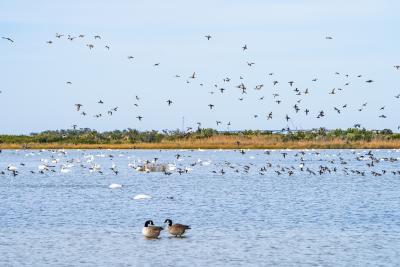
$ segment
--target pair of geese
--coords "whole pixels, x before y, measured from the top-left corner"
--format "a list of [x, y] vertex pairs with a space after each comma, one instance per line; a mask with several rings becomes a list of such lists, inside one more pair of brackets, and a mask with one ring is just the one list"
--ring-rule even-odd
[[[142, 232], [143, 235], [148, 238], [158, 238], [158, 237], [163, 229], [162, 227], [156, 226], [154, 224], [152, 220], [147, 220], [144, 225]], [[172, 236], [179, 237], [177, 236], [182, 237], [186, 230], [191, 229], [190, 226], [181, 224], [173, 224], [171, 219], [167, 219], [163, 222], [168, 224], [168, 231]]]

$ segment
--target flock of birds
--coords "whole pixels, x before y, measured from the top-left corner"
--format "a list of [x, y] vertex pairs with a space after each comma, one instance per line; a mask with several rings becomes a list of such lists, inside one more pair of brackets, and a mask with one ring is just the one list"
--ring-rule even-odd
[[[372, 150], [365, 152], [354, 150], [350, 153], [354, 158], [345, 158], [342, 154], [349, 153], [344, 150], [328, 158], [324, 158], [325, 153], [313, 150], [301, 150], [297, 151], [285, 150], [265, 150], [249, 156], [250, 162], [246, 164], [239, 164], [225, 160], [214, 162], [201, 159], [194, 160], [190, 152], [202, 152], [203, 150], [193, 150], [181, 151], [174, 155], [173, 159], [166, 157], [162, 163], [158, 157], [151, 160], [134, 157], [127, 152], [119, 152], [119, 154], [109, 153], [92, 154], [82, 151], [82, 156], [70, 158], [66, 150], [40, 150], [42, 151], [26, 153], [25, 157], [33, 157], [51, 153], [49, 158], [41, 158], [36, 170], [29, 168], [26, 163], [22, 162], [15, 164], [10, 163], [4, 170], [0, 171], [0, 175], [10, 175], [15, 178], [23, 170], [30, 175], [36, 174], [41, 175], [55, 173], [66, 174], [70, 173], [78, 166], [82, 172], [95, 173], [101, 175], [107, 174], [120, 175], [120, 169], [115, 162], [120, 158], [125, 158], [128, 162], [127, 167], [138, 172], [147, 173], [155, 172], [170, 175], [175, 173], [179, 175], [191, 173], [197, 168], [215, 167], [208, 171], [213, 174], [223, 175], [229, 172], [244, 175], [255, 173], [259, 175], [285, 175], [289, 176], [305, 174], [312, 175], [336, 174], [349, 175], [359, 175], [364, 176], [370, 174], [374, 176], [380, 176], [388, 174], [400, 175], [400, 171], [395, 168], [399, 166], [400, 157], [397, 155], [381, 157], [375, 156]], [[104, 167], [95, 159], [111, 160], [111, 167]], [[237, 149], [232, 151], [240, 154], [245, 159], [250, 150]], [[346, 167], [354, 162], [365, 162], [360, 169]], [[253, 162], [257, 157], [262, 157], [266, 161], [261, 165]], [[385, 169], [380, 166], [382, 162], [389, 164], [393, 164], [394, 168]], [[120, 184], [112, 184], [109, 188], [122, 188]], [[318, 169], [314, 166], [313, 162], [318, 162]], [[398, 154], [399, 150], [388, 150]], [[167, 152], [160, 149], [160, 153]], [[149, 165], [154, 167], [144, 168]], [[292, 164], [284, 164], [288, 161]]]
[[[30, 179], [35, 176], [46, 178], [68, 175], [83, 177], [89, 175], [113, 177], [132, 177], [133, 171], [140, 175], [155, 175], [161, 177], [161, 175], [189, 175], [194, 172], [199, 172], [203, 175], [235, 177], [233, 176], [263, 177], [271, 179], [275, 177], [319, 177], [323, 180], [323, 176], [378, 177], [388, 175], [400, 176], [400, 150], [367, 151], [357, 150], [337, 150], [333, 151], [303, 150], [247, 150], [237, 149], [232, 151], [215, 150], [204, 153], [205, 150], [153, 151], [147, 155], [136, 154], [135, 150], [125, 151], [102, 150], [97, 152], [82, 150], [75, 151], [57, 150], [0, 150], [0, 155], [5, 154], [4, 159], [10, 159], [15, 162], [9, 163], [0, 173], [0, 177], [7, 178], [12, 182], [21, 175]], [[158, 238], [164, 227], [154, 225], [153, 220], [146, 220], [141, 233], [147, 238]], [[182, 237], [190, 227], [183, 224], [175, 224], [167, 218], [168, 230], [169, 234], [176, 237]], [[133, 200], [142, 201], [151, 201], [152, 195], [140, 194], [133, 197]], [[113, 183], [107, 187], [112, 190], [120, 190], [125, 187], [123, 184]], [[175, 201], [175, 195], [165, 197], [171, 201]], [[155, 166], [161, 166], [161, 168], [143, 168], [148, 165]], [[152, 159], [145, 159], [151, 155], [157, 155]], [[219, 154], [219, 153], [235, 153], [231, 155]], [[4, 160], [0, 164], [7, 164]]]
[[[344, 157], [339, 150], [335, 156], [326, 158], [318, 151], [307, 150], [293, 151], [273, 151], [265, 150], [257, 153], [256, 157], [263, 157], [264, 164], [253, 163], [255, 156], [251, 154], [249, 163], [239, 163], [226, 160], [221, 160], [214, 163], [210, 160], [193, 159], [191, 154], [187, 152], [178, 152], [174, 157], [174, 163], [160, 163], [159, 157], [149, 160], [137, 159], [128, 164], [128, 168], [143, 172], [153, 172], [144, 166], [151, 164], [155, 166], [159, 164], [165, 166], [158, 172], [168, 175], [178, 174], [183, 175], [193, 172], [198, 167], [213, 167], [207, 170], [213, 175], [224, 175], [228, 173], [246, 175], [252, 174], [278, 176], [284, 175], [288, 177], [295, 175], [321, 176], [329, 174], [354, 175], [365, 176], [400, 175], [399, 163], [400, 157], [396, 155], [387, 157], [377, 156], [371, 151], [364, 152], [355, 150], [351, 152], [352, 159]], [[328, 115], [328, 110], [314, 110], [310, 107], [302, 106], [303, 100], [313, 91], [308, 87], [304, 88], [297, 85], [296, 80], [283, 81], [273, 78], [275, 73], [271, 72], [266, 75], [269, 79], [268, 84], [261, 82], [251, 86], [242, 75], [234, 78], [224, 77], [219, 81], [212, 82], [208, 87], [195, 70], [189, 75], [174, 74], [173, 78], [182, 79], [185, 84], [196, 84], [200, 86], [209, 88], [210, 102], [204, 105], [211, 113], [218, 108], [212, 97], [218, 94], [225, 95], [235, 90], [239, 94], [238, 101], [244, 102], [251, 90], [261, 91], [267, 87], [271, 89], [271, 98], [276, 105], [281, 105], [285, 100], [279, 90], [284, 89], [279, 86], [285, 84], [297, 99], [291, 104], [293, 113], [322, 119]], [[111, 153], [94, 155], [83, 150], [81, 157], [69, 158], [67, 150], [43, 150], [36, 152], [29, 152], [25, 156], [32, 156], [50, 153], [50, 158], [41, 158], [36, 170], [32, 169], [26, 170], [29, 175], [69, 174], [76, 166], [82, 171], [101, 175], [105, 174], [120, 175], [120, 170], [115, 163], [117, 157], [125, 157], [129, 160], [133, 159], [125, 152]], [[75, 110], [85, 117], [91, 114], [95, 118], [110, 116], [119, 111], [119, 106], [111, 106], [105, 113], [86, 110], [84, 103], [74, 103]], [[5, 169], [0, 171], [0, 177], [8, 175], [16, 177], [27, 168], [27, 163], [21, 162], [16, 164], [9, 164]], [[144, 236], [150, 238], [158, 238], [164, 227], [155, 226], [153, 220], [147, 220], [142, 230]], [[339, 94], [352, 84], [351, 75], [336, 72], [335, 75], [344, 78], [343, 86], [332, 88], [327, 91], [327, 96], [333, 96]], [[169, 235], [180, 237], [191, 227], [181, 224], [173, 224], [172, 220], [168, 219], [164, 221], [168, 226]], [[92, 40], [96, 42], [86, 42], [86, 47], [91, 50], [101, 46], [108, 51], [112, 49], [110, 44], [98, 44], [103, 38], [99, 35], [94, 35]], [[333, 113], [342, 114], [350, 108], [349, 104], [342, 103], [331, 107]], [[75, 36], [56, 33], [55, 38], [60, 39], [64, 38], [71, 42], [77, 39], [88, 39], [82, 34]], [[276, 118], [274, 110], [270, 110], [265, 114], [254, 114], [253, 118], [264, 117], [267, 121]], [[378, 118], [383, 119], [390, 117], [385, 111], [387, 106], [383, 105], [376, 108]], [[293, 115], [288, 112], [281, 117], [287, 126], [281, 130], [291, 131], [288, 125], [293, 119]], [[105, 168], [96, 162], [96, 158], [108, 159], [112, 162], [111, 167]], [[368, 85], [375, 81], [369, 78], [364, 79], [361, 73], [354, 77], [361, 80]], [[355, 110], [362, 113], [368, 106], [368, 102], [362, 102]], [[137, 108], [141, 107], [141, 97], [136, 94], [133, 105]], [[165, 104], [169, 107], [176, 104], [179, 100], [165, 99]], [[240, 149], [233, 150], [245, 157], [249, 151]], [[121, 184], [112, 183], [109, 188], [114, 189], [123, 188]], [[352, 160], [364, 163], [351, 167], [347, 167]], [[148, 199], [152, 197], [142, 194], [137, 196], [133, 199]], [[245, 44], [240, 48], [244, 54], [249, 49], [249, 45]], [[252, 61], [246, 61], [247, 67], [252, 68], [257, 63]], [[108, 102], [102, 99], [97, 99], [97, 104], [104, 106]], [[137, 113], [136, 119], [141, 122], [146, 116]], [[9, 37], [2, 37], [3, 40], [13, 44], [14, 40]], [[393, 165], [389, 168], [381, 168], [382, 162]], [[206, 41], [212, 41], [212, 35], [204, 35]], [[136, 58], [128, 54], [125, 59], [132, 61]], [[54, 45], [56, 40], [47, 40], [47, 45]], [[222, 120], [216, 119], [216, 126], [223, 125]], [[267, 157], [278, 154], [280, 160]], [[258, 101], [263, 101], [266, 95], [258, 96]], [[318, 77], [309, 80], [313, 83], [318, 83]], [[73, 86], [73, 81], [66, 81], [67, 86]], [[159, 67], [161, 63], [156, 61], [152, 66]], [[228, 127], [232, 125], [231, 120], [224, 123]], [[395, 70], [400, 70], [400, 65], [394, 65]], [[393, 95], [395, 99], [400, 99], [400, 94]], [[355, 122], [354, 127], [362, 127], [359, 123]], [[202, 122], [197, 122], [197, 127], [201, 128]], [[327, 36], [326, 40], [333, 40], [332, 36]], [[192, 131], [193, 127], [188, 127], [186, 131]], [[75, 123], [72, 127], [76, 129], [78, 127]], [[395, 149], [392, 153], [399, 153]]]
[[[203, 81], [196, 71], [192, 71], [189, 75], [176, 74], [170, 75], [176, 79], [181, 79], [184, 83], [207, 88], [210, 95], [209, 103], [204, 104], [205, 108], [212, 112], [219, 109], [215, 95], [239, 94], [238, 101], [242, 102], [247, 99], [251, 89], [261, 92], [256, 97], [257, 101], [271, 100], [277, 106], [285, 102], [285, 108], [286, 112], [280, 113], [273, 110], [273, 106], [268, 105], [269, 111], [251, 115], [254, 119], [259, 118], [263, 118], [268, 121], [276, 118], [282, 120], [283, 130], [290, 130], [289, 125], [296, 128], [294, 121], [299, 118], [294, 117], [302, 114], [306, 117], [321, 119], [326, 118], [330, 113], [341, 115], [347, 112], [362, 112], [367, 109], [376, 110], [376, 116], [381, 119], [388, 119], [390, 111], [386, 111], [386, 105], [382, 105], [369, 107], [368, 101], [364, 101], [360, 102], [359, 106], [351, 106], [347, 102], [338, 103], [333, 106], [315, 110], [310, 106], [305, 106], [304, 102], [308, 96], [312, 93], [312, 87], [320, 81], [316, 76], [310, 79], [311, 85], [308, 87], [304, 87], [292, 80], [285, 81], [274, 79], [275, 75], [272, 71], [266, 74], [268, 81], [260, 82], [256, 84], [252, 85], [245, 79], [245, 74], [235, 78], [229, 77], [222, 77], [220, 81], [207, 82]], [[100, 47], [107, 50], [112, 50], [111, 45], [106, 43], [99, 43], [103, 40], [100, 35], [96, 35], [89, 37], [83, 34], [75, 36], [69, 34], [67, 35], [57, 33], [54, 40], [48, 40], [47, 45], [54, 45], [56, 40], [65, 38], [65, 40], [72, 42], [79, 38], [86, 41], [86, 47], [90, 50]], [[367, 84], [374, 83], [374, 79], [364, 78], [362, 74], [352, 75], [344, 73], [336, 72], [334, 75], [342, 78], [342, 86], [329, 89], [326, 93], [326, 97], [332, 97], [341, 94], [355, 82], [350, 78], [354, 77]], [[74, 103], [75, 109], [83, 117], [103, 118], [107, 116], [112, 116], [121, 109], [117, 106], [108, 106], [107, 111], [86, 110], [87, 104], [83, 103]], [[136, 117], [139, 122], [145, 119], [145, 115], [140, 114], [140, 106], [143, 98], [136, 94], [132, 104], [136, 109]], [[233, 121], [226, 121], [224, 122], [220, 119], [215, 119], [215, 126], [225, 125], [229, 128], [233, 123]], [[164, 102], [168, 107], [178, 104], [179, 100], [165, 99]], [[286, 100], [284, 94], [292, 92], [293, 103], [288, 103], [292, 100]], [[107, 101], [103, 99], [96, 99], [98, 105], [103, 106], [107, 105]], [[240, 47], [244, 54], [249, 50], [249, 46], [245, 44]], [[257, 62], [249, 61], [245, 61], [249, 68], [254, 66]], [[210, 41], [214, 38], [209, 34], [204, 36], [206, 41]], [[9, 37], [1, 37], [7, 41], [14, 44], [14, 40]], [[130, 61], [134, 61], [135, 57], [127, 54], [126, 59]], [[400, 92], [393, 95], [394, 99], [400, 100]], [[67, 86], [73, 86], [73, 81], [66, 81]], [[360, 122], [355, 122], [353, 127], [361, 127]], [[152, 66], [159, 67], [161, 63], [156, 61]], [[394, 65], [394, 70], [400, 70], [400, 65]], [[199, 129], [202, 125], [202, 121], [196, 123]], [[334, 38], [328, 35], [325, 40], [331, 40]], [[186, 128], [187, 131], [192, 131], [194, 126]], [[327, 100], [328, 104], [332, 102], [337, 99]], [[79, 126], [75, 124], [71, 126], [75, 129]], [[271, 95], [268, 97], [263, 91]], [[392, 119], [397, 119], [394, 115]], [[154, 102], [154, 98], [150, 101]], [[400, 129], [400, 124], [397, 128]]]

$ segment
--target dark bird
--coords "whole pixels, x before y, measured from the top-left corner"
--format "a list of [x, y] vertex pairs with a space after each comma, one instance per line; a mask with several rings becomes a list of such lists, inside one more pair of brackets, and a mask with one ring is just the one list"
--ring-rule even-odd
[[210, 110], [215, 106], [212, 104], [207, 105], [209, 106]]
[[243, 51], [244, 51], [248, 49], [246, 44], [242, 47]]
[[143, 119], [143, 118], [144, 117], [140, 116], [135, 117], [140, 121]]
[[77, 111], [80, 111], [80, 108], [84, 105], [80, 104], [75, 104]]
[[209, 40], [212, 38], [211, 35], [205, 35], [205, 39], [206, 37], [208, 41]]
[[168, 105], [169, 106], [174, 102], [170, 100], [169, 100], [166, 101]]
[[255, 89], [257, 90], [261, 90], [263, 88], [264, 84], [259, 84], [261, 85], [256, 85]]
[[2, 37], [2, 39], [6, 40], [13, 43], [15, 41], [11, 39], [12, 38], [6, 37]]

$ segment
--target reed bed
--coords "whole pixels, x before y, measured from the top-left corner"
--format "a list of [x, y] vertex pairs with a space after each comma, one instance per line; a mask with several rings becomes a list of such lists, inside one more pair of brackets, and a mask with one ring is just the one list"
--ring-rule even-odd
[[389, 139], [374, 139], [370, 141], [351, 141], [339, 138], [326, 140], [322, 139], [311, 140], [285, 141], [279, 136], [272, 135], [250, 136], [235, 136], [219, 135], [206, 138], [185, 138], [173, 140], [164, 140], [160, 142], [148, 143], [119, 143], [89, 144], [81, 143], [77, 144], [67, 143], [28, 143], [24, 144], [10, 143], [0, 143], [0, 149], [91, 149], [400, 149], [400, 139], [393, 140]]

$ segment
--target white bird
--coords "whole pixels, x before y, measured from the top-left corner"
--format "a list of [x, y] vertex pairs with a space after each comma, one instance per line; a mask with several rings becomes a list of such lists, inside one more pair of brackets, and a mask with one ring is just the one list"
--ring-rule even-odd
[[109, 185], [109, 188], [112, 189], [117, 189], [122, 188], [122, 185], [121, 184], [113, 183]]
[[63, 173], [67, 173], [71, 172], [71, 170], [65, 166], [63, 166], [65, 165], [61, 166], [61, 168], [60, 172]]
[[7, 170], [10, 171], [17, 171], [17, 167], [10, 164], [9, 166], [8, 164]]
[[134, 196], [134, 198], [132, 199], [136, 200], [149, 199], [153, 198], [151, 196], [143, 194], [141, 194]]

